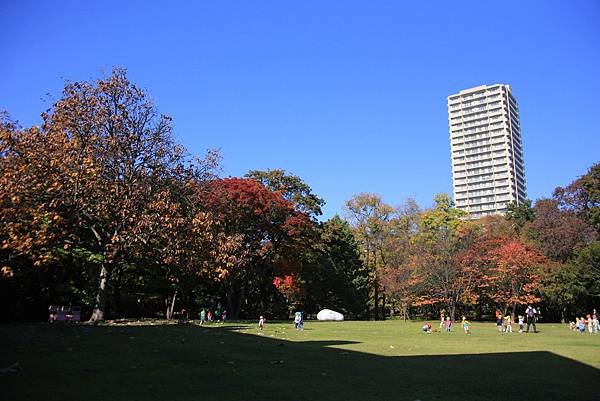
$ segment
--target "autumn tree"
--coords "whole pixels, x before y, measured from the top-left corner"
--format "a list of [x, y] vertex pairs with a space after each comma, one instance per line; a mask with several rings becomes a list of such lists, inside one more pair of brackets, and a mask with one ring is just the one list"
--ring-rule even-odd
[[262, 170], [251, 170], [244, 177], [253, 179], [259, 182], [267, 188], [273, 191], [279, 192], [283, 198], [293, 203], [297, 210], [314, 218], [323, 214], [321, 208], [325, 204], [324, 200], [313, 193], [310, 187], [300, 177], [286, 173], [284, 169]]
[[396, 213], [389, 223], [389, 229], [390, 235], [386, 236], [383, 246], [384, 259], [386, 263], [380, 273], [381, 282], [389, 300], [392, 311], [400, 309], [405, 320], [409, 317], [409, 311], [421, 291], [420, 287], [423, 283], [412, 262], [415, 249], [415, 238], [418, 234], [421, 214], [421, 210], [413, 199], [407, 199], [400, 207], [396, 208]]
[[468, 246], [468, 241], [471, 237], [471, 230], [467, 229], [469, 224], [462, 219], [467, 214], [455, 208], [451, 199], [445, 194], [439, 194], [434, 197], [435, 205], [421, 214], [419, 233], [415, 238], [414, 251], [411, 262], [423, 282], [422, 291], [415, 305], [420, 306], [435, 305], [446, 310], [454, 320], [457, 308], [466, 297], [472, 285], [470, 269], [457, 261], [456, 255]]
[[3, 183], [0, 201], [2, 205], [2, 223], [8, 234], [1, 245], [14, 254], [28, 254], [39, 265], [47, 262], [56, 255], [56, 249], [81, 249], [98, 255], [100, 263], [97, 295], [91, 321], [104, 320], [109, 281], [113, 273], [146, 248], [161, 243], [155, 240], [159, 231], [170, 229], [171, 212], [179, 213], [172, 191], [174, 184], [201, 183], [211, 175], [216, 159], [212, 158], [197, 162], [188, 158], [184, 149], [174, 142], [170, 117], [159, 114], [145, 92], [128, 80], [125, 70], [115, 69], [108, 78], [95, 81], [67, 83], [62, 96], [43, 116], [43, 126], [24, 130], [3, 130], [1, 170]]
[[361, 254], [363, 261], [369, 272], [371, 284], [373, 291], [373, 309], [375, 320], [379, 319], [380, 315], [384, 317], [379, 308], [380, 278], [379, 280], [380, 271], [386, 263], [385, 256], [383, 247], [387, 236], [389, 235], [389, 222], [392, 218], [394, 213], [394, 208], [383, 202], [380, 196], [374, 194], [364, 193], [356, 195], [345, 203], [345, 209], [350, 222], [354, 230], [357, 240], [361, 247]]
[[492, 241], [491, 248], [486, 255], [490, 264], [486, 270], [485, 278], [487, 295], [494, 301], [505, 308], [510, 308], [513, 316], [517, 306], [540, 302], [539, 292], [541, 284], [540, 275], [540, 267], [547, 260], [540, 253], [516, 239], [506, 238], [499, 238]]
[[227, 299], [232, 316], [239, 316], [243, 302], [253, 290], [259, 307], [264, 308], [270, 288], [280, 282], [274, 279], [279, 276], [286, 284], [286, 275], [289, 289], [299, 289], [301, 284], [298, 280], [297, 250], [303, 246], [304, 241], [312, 235], [313, 223], [307, 215], [296, 210], [293, 203], [283, 198], [280, 193], [271, 191], [256, 180], [239, 178], [215, 179], [208, 186], [202, 201], [220, 223], [224, 240], [230, 244], [220, 251], [220, 261], [214, 266], [228, 285]]
[[574, 212], [570, 210], [560, 210], [558, 201], [554, 199], [542, 199], [537, 201], [534, 208], [536, 217], [535, 220], [525, 225], [523, 232], [526, 238], [533, 241], [538, 249], [545, 255], [551, 259], [560, 262], [565, 262], [571, 258], [576, 250], [589, 244], [595, 240], [597, 236], [595, 230], [590, 226]]

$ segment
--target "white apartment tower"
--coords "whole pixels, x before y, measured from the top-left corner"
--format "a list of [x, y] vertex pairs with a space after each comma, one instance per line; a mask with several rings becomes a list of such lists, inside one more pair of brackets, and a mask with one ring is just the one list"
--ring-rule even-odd
[[509, 202], [520, 204], [526, 199], [526, 193], [521, 135], [517, 102], [513, 96], [509, 85], [496, 84], [489, 86], [483, 85], [461, 91], [447, 98], [452, 161], [453, 190], [456, 207], [469, 213], [469, 217], [474, 219], [493, 214], [505, 214]]

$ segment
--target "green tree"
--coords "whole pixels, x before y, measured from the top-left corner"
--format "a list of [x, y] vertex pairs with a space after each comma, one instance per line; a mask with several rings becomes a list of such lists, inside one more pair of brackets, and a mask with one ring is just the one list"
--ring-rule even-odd
[[321, 208], [325, 203], [323, 199], [312, 193], [311, 188], [298, 176], [287, 174], [285, 170], [280, 169], [262, 171], [258, 170], [251, 170], [244, 176], [258, 181], [264, 186], [272, 191], [280, 192], [283, 198], [293, 203], [298, 211], [305, 213], [314, 218], [323, 214]]
[[507, 212], [505, 217], [508, 221], [512, 222], [514, 229], [519, 233], [526, 223], [533, 221], [535, 218], [535, 212], [532, 206], [532, 200], [527, 199], [519, 204], [515, 202], [510, 202], [507, 206]]
[[360, 258], [360, 251], [349, 224], [337, 215], [321, 225], [320, 244], [322, 251], [321, 263], [314, 265], [317, 269], [307, 270], [306, 282], [310, 297], [318, 309], [329, 308], [355, 316], [363, 316], [368, 302], [369, 290], [369, 279], [368, 272]]
[[357, 240], [360, 245], [362, 259], [369, 272], [370, 280], [373, 291], [373, 309], [375, 320], [379, 319], [380, 315], [379, 303], [380, 283], [379, 277], [380, 271], [385, 265], [386, 261], [385, 257], [384, 246], [386, 239], [390, 233], [389, 221], [393, 218], [395, 212], [393, 207], [383, 202], [379, 195], [364, 193], [356, 195], [345, 203], [345, 209], [351, 225], [354, 231]]
[[439, 194], [434, 197], [435, 205], [421, 214], [419, 234], [415, 238], [415, 251], [412, 262], [423, 283], [421, 287], [423, 291], [416, 305], [443, 305], [454, 320], [456, 309], [472, 286], [471, 269], [467, 269], [467, 265], [463, 265], [456, 260], [456, 255], [468, 246], [471, 237], [469, 228], [470, 224], [463, 219], [467, 214], [455, 208], [448, 194]]
[[553, 198], [557, 200], [561, 209], [573, 211], [590, 225], [600, 234], [600, 163], [596, 163], [589, 169], [587, 173], [574, 181], [566, 187], [557, 187], [553, 194]]
[[579, 250], [572, 262], [577, 272], [578, 277], [583, 288], [585, 288], [583, 296], [583, 306], [587, 311], [597, 307], [600, 296], [600, 242], [597, 241]]

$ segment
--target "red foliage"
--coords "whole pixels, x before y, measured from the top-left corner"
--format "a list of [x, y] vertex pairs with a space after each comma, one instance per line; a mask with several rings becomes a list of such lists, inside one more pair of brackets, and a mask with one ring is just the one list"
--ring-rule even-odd
[[463, 255], [462, 259], [464, 264], [477, 268], [482, 274], [479, 288], [498, 304], [507, 306], [511, 305], [526, 304], [539, 301], [539, 297], [536, 294], [540, 287], [539, 267], [547, 261], [545, 257], [516, 238], [502, 237], [496, 237], [477, 242]]

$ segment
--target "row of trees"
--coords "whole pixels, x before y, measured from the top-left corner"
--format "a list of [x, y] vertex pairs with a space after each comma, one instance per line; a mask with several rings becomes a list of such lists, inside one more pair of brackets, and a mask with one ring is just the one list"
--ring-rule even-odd
[[168, 317], [178, 308], [194, 311], [201, 307], [228, 308], [231, 317], [253, 316], [257, 311], [282, 316], [301, 301], [308, 307], [316, 308], [325, 303], [359, 316], [364, 310], [363, 270], [349, 225], [338, 218], [320, 225], [316, 220], [323, 202], [300, 179], [281, 170], [249, 172], [246, 177], [220, 179], [217, 175], [220, 155], [212, 150], [202, 159], [192, 157], [173, 140], [171, 118], [159, 114], [145, 92], [131, 83], [124, 70], [117, 69], [108, 78], [90, 82], [67, 83], [61, 99], [42, 115], [43, 126], [22, 129], [3, 115], [0, 127], [0, 302], [8, 309], [3, 318], [42, 318], [49, 304], [71, 304], [90, 305], [91, 321], [103, 320], [107, 316], [148, 315], [162, 309]]
[[592, 310], [597, 305], [600, 295], [600, 224], [600, 164], [596, 164], [583, 176], [564, 188], [558, 187], [551, 198], [538, 200], [533, 207], [530, 200], [520, 205], [510, 204], [506, 217], [494, 216], [469, 221], [465, 213], [455, 208], [446, 194], [435, 196], [435, 206], [422, 212], [412, 199], [395, 208], [384, 203], [378, 195], [360, 193], [346, 203], [347, 213], [360, 246], [362, 259], [370, 274], [371, 304], [376, 319], [392, 312], [407, 317], [412, 314], [435, 316], [442, 311], [455, 319], [458, 313], [472, 315], [479, 318], [492, 315], [495, 309], [514, 314], [518, 308], [531, 303], [541, 304], [547, 319], [557, 320]]
[[442, 309], [453, 316], [463, 312], [482, 317], [499, 307], [510, 311], [527, 302], [543, 302], [548, 315], [556, 319], [592, 306], [599, 295], [599, 165], [567, 187], [557, 189], [553, 198], [511, 207], [507, 217], [493, 217], [471, 222], [452, 203], [447, 195], [436, 196], [434, 207], [423, 211], [411, 199], [398, 208], [388, 205], [377, 195], [360, 193], [347, 202], [345, 219], [337, 216], [325, 222], [318, 221], [323, 203], [300, 178], [281, 170], [251, 171], [241, 178], [218, 178], [220, 154], [211, 150], [202, 158], [193, 157], [173, 139], [171, 118], [160, 114], [145, 92], [130, 82], [124, 70], [118, 68], [106, 79], [66, 84], [62, 97], [42, 115], [43, 125], [23, 129], [3, 114], [0, 125], [0, 302], [6, 309], [2, 319], [43, 319], [49, 304], [83, 305], [94, 322], [115, 316], [151, 316], [159, 312], [169, 317], [180, 308], [195, 313], [201, 308], [227, 308], [231, 317], [254, 317], [259, 314], [286, 318], [295, 307], [311, 313], [328, 306], [352, 317], [378, 319], [390, 315], [437, 315]]

